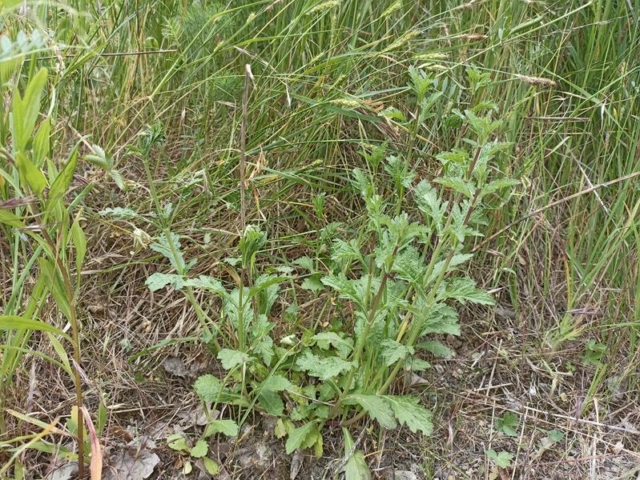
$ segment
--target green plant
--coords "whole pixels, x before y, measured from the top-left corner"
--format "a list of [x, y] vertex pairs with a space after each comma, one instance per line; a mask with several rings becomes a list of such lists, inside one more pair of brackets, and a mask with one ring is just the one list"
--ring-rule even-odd
[[506, 412], [503, 416], [496, 419], [496, 428], [507, 436], [516, 437], [518, 434], [516, 429], [518, 428], [519, 424], [518, 415], [510, 412]]
[[[606, 348], [606, 361], [595, 351], [596, 370], [581, 403], [584, 415], [598, 397], [598, 417], [605, 420], [610, 404], [609, 376], [614, 375], [633, 392], [637, 384], [640, 283], [636, 261], [640, 238], [638, 226], [638, 112], [640, 84], [637, 0], [616, 1], [522, 2], [299, 1], [109, 2], [65, 2], [5, 0], [0, 7], [0, 58], [5, 64], [26, 59], [24, 73], [17, 81], [0, 76], [0, 84], [23, 89], [41, 65], [48, 67], [55, 97], [55, 141], [69, 145], [68, 133], [90, 134], [111, 156], [94, 149], [86, 158], [110, 172], [102, 179], [118, 183], [118, 173], [137, 179], [141, 158], [151, 174], [123, 194], [98, 187], [84, 210], [87, 233], [104, 232], [107, 223], [92, 212], [121, 206], [141, 214], [130, 222], [137, 246], [117, 251], [123, 237], [114, 243], [114, 254], [136, 253], [132, 261], [108, 267], [92, 258], [88, 295], [94, 282], [108, 282], [109, 293], [122, 292], [111, 272], [132, 279], [159, 256], [143, 252], [151, 239], [140, 228], [147, 224], [156, 244], [172, 252], [174, 235], [201, 271], [217, 252], [215, 230], [244, 233], [227, 211], [239, 209], [235, 132], [240, 117], [241, 67], [250, 62], [257, 79], [250, 106], [246, 150], [247, 169], [260, 162], [264, 167], [250, 182], [248, 200], [260, 199], [256, 209], [270, 238], [258, 255], [256, 272], [286, 276], [268, 320], [277, 325], [269, 334], [276, 345], [299, 354], [297, 343], [310, 334], [329, 332], [352, 337], [352, 303], [329, 293], [321, 279], [339, 270], [331, 259], [333, 240], [354, 241], [368, 254], [373, 248], [356, 219], [363, 215], [345, 174], [361, 164], [357, 144], [380, 155], [366, 164], [391, 217], [405, 209], [415, 221], [412, 193], [416, 181], [402, 185], [405, 169], [427, 177], [434, 174], [435, 153], [468, 146], [462, 138], [471, 132], [456, 108], [480, 114], [487, 99], [496, 99], [504, 126], [500, 137], [516, 145], [508, 162], [494, 164], [496, 169], [524, 181], [524, 188], [506, 205], [500, 195], [491, 196], [487, 224], [477, 228], [489, 236], [464, 248], [473, 254], [473, 277], [499, 294], [499, 301], [527, 326], [520, 347], [530, 361], [539, 357], [553, 380], [549, 399], [557, 391], [565, 407], [575, 404], [571, 393], [584, 392], [584, 375], [564, 376], [553, 366], [566, 363], [566, 370], [582, 373], [584, 344], [592, 337]], [[47, 282], [36, 283], [38, 261], [27, 234], [7, 227], [0, 232], [1, 290], [3, 314], [30, 317], [33, 311], [51, 313]], [[216, 354], [224, 348], [236, 349], [238, 333], [226, 325], [217, 333], [219, 298], [184, 287], [202, 326], [201, 336]], [[5, 405], [17, 402], [28, 364], [45, 351], [32, 351], [42, 332], [22, 344], [16, 329], [1, 333], [2, 349], [19, 357]], [[404, 87], [408, 64], [436, 75], [423, 100], [439, 96], [429, 108], [406, 104], [418, 96]], [[162, 125], [168, 141], [133, 156], [121, 154], [144, 125]], [[127, 331], [120, 344], [146, 353], [187, 340], [168, 337], [150, 349], [145, 337]], [[236, 281], [237, 265], [213, 270], [227, 292], [250, 285], [250, 278]], [[285, 367], [277, 374], [302, 386], [318, 380]], [[103, 326], [91, 324], [83, 339], [90, 351]], [[276, 392], [285, 403], [282, 426], [287, 423], [293, 396], [285, 390]], [[429, 368], [420, 351], [404, 365], [414, 370]], [[13, 194], [1, 197], [8, 212], [23, 216]], [[474, 330], [512, 327], [499, 318], [496, 325], [474, 321]], [[106, 245], [103, 236], [89, 238], [96, 254]], [[13, 454], [14, 442], [0, 451], [0, 465]], [[12, 425], [27, 422], [6, 411], [3, 416]], [[293, 250], [306, 249], [297, 263], [286, 258]], [[456, 195], [446, 188], [434, 185], [448, 202]], [[1, 116], [10, 115], [11, 101], [3, 97]], [[310, 352], [320, 357], [332, 353], [313, 345]], [[233, 389], [238, 380], [216, 372]], [[148, 195], [136, 195], [147, 188], [154, 191], [151, 208]], [[67, 157], [60, 148], [54, 147], [52, 158]], [[352, 269], [344, 274], [352, 280], [361, 273]], [[258, 368], [248, 361], [247, 377]], [[0, 159], [11, 177], [14, 167]], [[360, 407], [340, 407], [350, 415]], [[193, 270], [161, 272], [192, 275]], [[327, 196], [307, 201], [316, 191]], [[15, 452], [21, 462], [33, 459]], [[249, 383], [245, 397], [254, 398]], [[397, 381], [389, 392], [400, 392]]]
[[597, 367], [602, 366], [602, 360], [603, 356], [607, 349], [606, 344], [598, 342], [594, 339], [590, 339], [586, 342], [583, 357], [583, 361], [585, 365], [593, 365]]
[[[178, 274], [154, 273], [146, 283], [153, 291], [165, 287], [202, 289], [222, 299], [219, 319], [206, 327], [213, 333], [214, 350], [227, 376], [221, 379], [211, 374], [200, 377], [194, 387], [203, 401], [237, 406], [242, 423], [254, 407], [280, 418], [276, 434], [287, 437], [286, 452], [313, 446], [317, 455], [322, 453], [322, 428], [329, 422], [348, 427], [367, 415], [385, 429], [406, 425], [414, 432], [432, 433], [431, 415], [414, 396], [390, 394], [399, 372], [406, 368], [420, 370], [430, 365], [419, 356], [423, 352], [442, 357], [451, 355], [451, 350], [435, 338], [436, 334], [460, 334], [455, 303], [493, 304], [493, 299], [458, 270], [472, 256], [464, 251], [468, 239], [479, 236], [487, 210], [503, 192], [518, 182], [493, 173], [492, 161], [511, 147], [494, 138], [502, 123], [491, 118], [491, 112], [479, 115], [486, 104], [474, 111], [456, 112], [475, 137], [466, 139], [472, 150], [459, 148], [438, 155], [444, 174], [433, 181], [441, 190], [425, 180], [415, 183], [409, 155], [388, 155], [380, 151], [385, 171], [394, 179], [391, 205], [378, 191], [372, 175], [360, 169], [353, 170], [352, 183], [361, 196], [368, 214], [361, 230], [349, 238], [334, 238], [329, 251], [329, 272], [316, 272], [312, 261], [301, 259], [297, 263], [313, 273], [302, 284], [312, 290], [329, 289], [323, 294], [338, 297], [351, 313], [338, 322], [328, 319], [332, 328], [319, 332], [318, 323], [296, 334], [273, 339], [276, 324], [270, 317], [283, 282], [291, 280], [288, 275], [257, 274], [256, 257], [267, 241], [266, 233], [249, 224], [239, 242], [240, 257], [226, 260], [232, 266], [240, 266], [235, 288], [227, 290], [218, 279], [206, 276], [187, 278], [180, 252], [161, 247], [168, 241], [164, 235], [153, 248], [168, 257]], [[433, 87], [433, 77], [413, 69], [410, 74], [419, 112], [431, 107], [438, 95], [428, 93]], [[410, 127], [417, 131], [426, 117], [420, 113], [414, 117], [420, 125]], [[179, 247], [179, 239], [174, 238], [173, 245]]]
[[193, 444], [188, 437], [181, 433], [171, 434], [167, 439], [167, 443], [170, 448], [189, 458], [183, 463], [183, 473], [186, 475], [192, 471], [193, 466], [190, 460], [197, 461], [201, 461], [204, 468], [209, 475], [217, 475], [219, 472], [219, 465], [213, 460], [208, 457], [209, 447], [208, 439], [217, 433], [221, 433], [227, 436], [234, 437], [238, 435], [239, 430], [237, 424], [230, 420], [210, 420], [202, 436]]
[[[36, 69], [32, 66], [21, 90], [21, 68], [25, 58], [25, 46], [35, 42], [38, 37], [34, 35], [30, 43], [22, 32], [18, 37], [18, 52], [14, 57], [0, 58], [0, 97], [10, 108], [0, 114], [0, 228], [12, 249], [13, 291], [2, 307], [3, 314], [0, 318], [0, 330], [5, 331], [0, 349], [0, 435], [6, 435], [5, 415], [7, 411], [5, 401], [25, 353], [33, 353], [61, 368], [73, 379], [76, 399], [74, 421], [79, 425], [87, 425], [91, 434], [92, 470], [100, 468], [101, 454], [96, 432], [83, 402], [83, 392], [80, 331], [77, 307], [81, 284], [81, 272], [87, 249], [87, 241], [82, 228], [82, 211], [77, 206], [89, 189], [78, 192], [72, 201], [67, 202], [78, 158], [78, 147], [73, 148], [65, 162], [55, 162], [51, 150], [51, 139], [54, 122], [50, 107], [42, 112], [41, 103], [47, 92], [48, 72], [46, 68]], [[47, 447], [42, 433], [0, 442], [1, 449], [11, 449], [16, 453], [0, 469], [0, 475], [6, 472], [25, 448]], [[45, 303], [51, 296], [58, 310], [71, 327], [70, 336], [54, 325], [39, 319]], [[32, 332], [40, 331], [48, 337], [58, 359], [31, 350], [29, 344]], [[85, 429], [77, 430], [79, 471], [84, 473]], [[8, 37], [2, 36], [4, 56], [11, 50]], [[45, 433], [52, 430], [55, 423], [43, 427]]]
[[496, 467], [501, 468], [506, 468], [510, 467], [513, 458], [513, 454], [505, 451], [497, 452], [492, 449], [486, 451], [487, 458], [491, 460], [495, 465]]

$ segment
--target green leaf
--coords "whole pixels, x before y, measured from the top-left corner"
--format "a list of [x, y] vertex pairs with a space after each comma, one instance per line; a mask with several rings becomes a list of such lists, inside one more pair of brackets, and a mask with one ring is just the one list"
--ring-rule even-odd
[[123, 191], [126, 190], [126, 186], [125, 181], [122, 175], [118, 170], [114, 169], [108, 171], [108, 174], [114, 182], [119, 189]]
[[207, 454], [208, 450], [208, 443], [204, 440], [199, 440], [196, 444], [190, 451], [190, 456], [194, 458], [201, 458], [205, 456]]
[[277, 392], [281, 391], [286, 390], [291, 387], [291, 382], [284, 377], [279, 375], [271, 375], [260, 384], [259, 389], [273, 392]]
[[300, 448], [307, 448], [315, 443], [318, 433], [317, 425], [313, 422], [309, 422], [297, 428], [290, 433], [285, 446], [287, 455], [291, 453]]
[[54, 334], [47, 332], [48, 338], [61, 361], [63, 368], [70, 378], [73, 378], [74, 374], [74, 371], [71, 366], [67, 352], [62, 344]]
[[59, 202], [66, 193], [69, 186], [72, 182], [78, 159], [78, 146], [76, 145], [70, 155], [65, 165], [56, 177], [49, 191], [46, 210], [48, 217], [54, 215]]
[[[371, 480], [372, 476], [365, 459], [363, 452], [359, 450], [355, 450], [348, 459], [341, 471], [345, 474], [345, 479], [352, 480]], [[349, 455], [354, 445], [353, 439], [347, 429], [343, 428], [345, 455]]]
[[167, 443], [170, 448], [176, 451], [189, 451], [189, 447], [184, 436], [179, 433], [170, 435], [167, 439]]
[[474, 254], [457, 254], [452, 257], [451, 261], [447, 264], [445, 260], [442, 260], [436, 263], [429, 279], [428, 278], [428, 283], [435, 281], [442, 273], [446, 266], [448, 272], [454, 271], [454, 267], [464, 263], [472, 258]]
[[47, 186], [47, 181], [45, 176], [40, 169], [33, 164], [24, 153], [18, 152], [16, 155], [16, 162], [20, 177], [21, 183], [29, 186], [31, 190], [36, 196], [41, 197], [42, 194]]
[[60, 335], [67, 339], [70, 339], [70, 337], [57, 328], [38, 320], [35, 320], [13, 315], [2, 315], [0, 318], [0, 331], [7, 330], [19, 330], [21, 329], [33, 331], [42, 331]]
[[549, 436], [550, 439], [554, 442], [560, 442], [564, 437], [564, 433], [561, 431], [554, 429], [548, 432]]
[[473, 198], [474, 194], [474, 185], [458, 177], [445, 177], [443, 178], [438, 178], [434, 179], [434, 182], [440, 184], [445, 187], [449, 188], [463, 195], [469, 199]]
[[391, 407], [397, 420], [401, 425], [405, 425], [409, 428], [411, 432], [415, 433], [419, 431], [428, 436], [433, 432], [433, 426], [431, 419], [432, 415], [430, 411], [418, 404], [419, 398], [408, 396], [385, 396]]
[[322, 350], [326, 350], [332, 345], [338, 352], [342, 358], [347, 358], [353, 349], [353, 340], [350, 338], [344, 338], [334, 332], [322, 332], [313, 336], [313, 338], [317, 343], [317, 344]]
[[397, 186], [402, 186], [405, 188], [409, 188], [413, 182], [416, 173], [410, 171], [410, 167], [402, 157], [391, 155], [386, 158], [386, 164], [384, 167], [385, 171], [391, 176]]
[[66, 289], [58, 271], [51, 261], [41, 257], [38, 261], [40, 269], [47, 279], [50, 290], [58, 308], [69, 321], [71, 317], [70, 298], [69, 300]]
[[250, 270], [253, 270], [253, 266], [257, 252], [265, 245], [267, 238], [267, 234], [261, 230], [257, 225], [247, 225], [239, 242], [239, 249], [241, 253], [242, 261], [242, 266]]
[[24, 151], [31, 137], [40, 112], [40, 105], [42, 93], [46, 84], [48, 73], [46, 68], [41, 68], [30, 80], [24, 93], [24, 97], [16, 90], [13, 97], [13, 123], [14, 131], [13, 139], [16, 151]]
[[311, 258], [307, 256], [304, 256], [297, 259], [292, 262], [295, 265], [299, 266], [308, 271], [312, 273], [315, 272], [314, 262]]
[[187, 279], [185, 282], [185, 286], [189, 286], [194, 288], [203, 289], [219, 295], [223, 295], [227, 292], [220, 281], [212, 277], [204, 275], [200, 275], [198, 278], [192, 279]]
[[0, 223], [7, 225], [11, 227], [22, 228], [24, 224], [21, 218], [10, 211], [4, 209], [0, 209]]
[[324, 290], [325, 287], [316, 274], [312, 276], [305, 278], [302, 283], [301, 288], [306, 290], [313, 291], [319, 291]]
[[363, 300], [360, 296], [354, 285], [354, 281], [346, 278], [345, 274], [341, 272], [337, 275], [330, 275], [326, 276], [321, 279], [322, 283], [338, 292], [341, 298], [346, 298], [355, 302], [356, 304], [361, 305]]
[[469, 161], [469, 155], [467, 151], [463, 149], [459, 148], [454, 148], [453, 150], [439, 153], [436, 157], [444, 166], [451, 164], [459, 165], [464, 167]]
[[255, 345], [254, 350], [255, 354], [260, 357], [263, 361], [265, 366], [269, 366], [273, 357], [274, 353], [273, 348], [273, 341], [270, 336], [265, 335], [258, 344]]
[[[335, 263], [346, 262], [350, 262], [354, 260], [362, 260], [362, 255], [360, 251], [360, 247], [357, 239], [352, 239], [348, 242], [338, 238], [333, 240], [331, 252], [331, 258]], [[323, 283], [326, 283], [323, 278]]]
[[442, 230], [447, 207], [447, 202], [442, 202], [436, 189], [426, 181], [423, 180], [415, 187], [414, 196], [418, 207], [430, 224], [432, 221], [438, 232]]
[[180, 236], [170, 231], [169, 238], [164, 234], [158, 235], [156, 242], [152, 243], [149, 247], [153, 250], [161, 254], [170, 261], [171, 264], [178, 274], [186, 274], [186, 265], [181, 251]]
[[36, 168], [41, 168], [46, 159], [49, 158], [50, 153], [51, 131], [51, 120], [48, 116], [42, 123], [33, 139], [33, 162]]
[[217, 356], [225, 370], [230, 370], [237, 366], [239, 366], [248, 363], [251, 357], [245, 353], [236, 350], [226, 349], [221, 349]]
[[426, 341], [416, 345], [416, 348], [425, 350], [433, 354], [433, 355], [445, 358], [450, 358], [455, 354], [452, 350], [438, 341]]
[[97, 411], [97, 415], [96, 430], [98, 435], [102, 434], [107, 423], [109, 414], [105, 401], [106, 393], [104, 393], [103, 396], [99, 397], [99, 402]]
[[311, 376], [317, 377], [324, 381], [328, 380], [350, 370], [355, 367], [354, 363], [346, 361], [334, 356], [325, 358], [321, 358], [313, 354], [307, 350], [302, 357], [297, 360], [296, 365], [302, 370], [307, 372]]
[[322, 435], [318, 434], [316, 437], [316, 441], [313, 445], [314, 449], [314, 456], [318, 459], [322, 457], [323, 455], [323, 439]]
[[505, 434], [509, 436], [514, 437], [518, 436], [516, 429], [519, 424], [519, 420], [518, 415], [511, 412], [506, 412], [503, 416], [496, 419], [496, 428], [501, 431]]
[[152, 292], [170, 286], [176, 290], [180, 290], [184, 287], [186, 282], [183, 276], [175, 274], [167, 274], [156, 272], [147, 278], [145, 284]]
[[215, 434], [220, 433], [229, 437], [236, 437], [239, 432], [239, 426], [235, 421], [226, 419], [228, 420], [213, 420], [207, 424], [203, 437], [207, 438]]
[[278, 417], [282, 417], [284, 410], [284, 404], [282, 399], [279, 394], [273, 391], [263, 390], [258, 394], [257, 398], [260, 405], [266, 412], [267, 414]]
[[209, 475], [214, 476], [218, 475], [220, 470], [219, 467], [218, 463], [217, 463], [213, 460], [207, 457], [203, 457], [203, 465], [206, 471]]
[[468, 301], [474, 303], [486, 305], [493, 305], [495, 302], [494, 298], [485, 291], [477, 288], [475, 283], [476, 282], [469, 278], [458, 278], [450, 280], [447, 284], [446, 293], [446, 298], [452, 298], [464, 304]]
[[498, 468], [508, 468], [511, 464], [513, 458], [513, 454], [504, 451], [497, 453], [495, 450], [491, 449], [486, 451], [487, 457], [493, 461]]
[[85, 154], [85, 160], [90, 163], [101, 168], [106, 171], [110, 171], [114, 165], [113, 159], [107, 155], [103, 148], [95, 144], [90, 145], [91, 153]]
[[411, 371], [416, 372], [420, 372], [425, 371], [431, 368], [431, 364], [428, 362], [422, 359], [418, 358], [413, 358], [408, 361], [407, 366]]
[[210, 374], [199, 376], [194, 385], [194, 389], [201, 399], [206, 402], [214, 402], [218, 401], [218, 398], [226, 389], [221, 381], [216, 377]]
[[508, 178], [502, 178], [493, 181], [487, 184], [482, 188], [481, 193], [481, 198], [487, 195], [503, 189], [519, 185], [521, 183], [517, 180]]
[[405, 122], [406, 120], [404, 115], [401, 111], [394, 107], [388, 107], [377, 114], [380, 116], [395, 120], [399, 122]]
[[[411, 308], [411, 310], [417, 318], [423, 321], [421, 336], [435, 333], [436, 334], [460, 335], [460, 327], [458, 321], [458, 314], [455, 309], [443, 303], [438, 303], [427, 309], [419, 301], [416, 306]], [[422, 318], [426, 316], [424, 320]]]
[[118, 218], [127, 219], [131, 219], [142, 218], [138, 213], [131, 209], [127, 208], [117, 207], [112, 208], [107, 208], [102, 210], [97, 213], [102, 216], [108, 216], [106, 215], [112, 216]]
[[194, 384], [194, 389], [200, 398], [206, 402], [219, 403], [217, 402], [246, 407], [249, 405], [246, 399], [240, 395], [233, 392], [225, 387], [219, 379], [211, 374], [207, 374], [199, 377]]
[[347, 461], [345, 465], [341, 471], [345, 474], [345, 479], [354, 480], [371, 480], [372, 476], [365, 459], [363, 452], [360, 450], [356, 450]]
[[284, 437], [287, 433], [287, 430], [283, 419], [279, 418], [276, 423], [276, 425], [274, 429], [274, 433], [275, 437], [279, 439]]
[[289, 279], [290, 278], [285, 276], [265, 275], [260, 275], [254, 282], [254, 284], [249, 291], [249, 298], [257, 298], [256, 306], [260, 314], [268, 315], [278, 298], [279, 284]]
[[76, 272], [78, 284], [79, 285], [80, 276], [85, 257], [86, 256], [87, 244], [86, 236], [80, 224], [80, 216], [78, 213], [71, 227], [71, 233], [76, 253]]
[[387, 339], [381, 342], [382, 355], [385, 361], [385, 366], [390, 366], [399, 361], [404, 359], [408, 356], [414, 353], [414, 349], [401, 343], [391, 339]]
[[388, 402], [384, 396], [374, 395], [366, 395], [354, 394], [346, 397], [345, 401], [346, 405], [355, 402], [363, 408], [371, 418], [375, 419], [379, 423], [382, 428], [389, 429], [393, 429], [397, 427], [397, 423], [394, 417], [394, 414]]

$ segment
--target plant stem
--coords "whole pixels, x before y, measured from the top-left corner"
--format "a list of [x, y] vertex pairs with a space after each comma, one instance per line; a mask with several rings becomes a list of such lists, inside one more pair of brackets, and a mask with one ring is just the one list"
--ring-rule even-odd
[[[356, 371], [360, 367], [360, 363], [368, 335], [374, 322], [376, 313], [382, 297], [386, 289], [386, 285], [390, 275], [388, 271], [385, 271], [377, 292], [370, 306], [366, 322], [362, 332], [359, 335], [353, 359], [356, 368], [352, 368], [349, 372], [340, 396], [333, 407], [329, 417], [330, 418], [338, 413], [342, 402], [346, 396], [352, 391], [352, 385]], [[400, 245], [396, 245], [392, 254], [392, 259], [396, 256]]]
[[[78, 478], [84, 479], [84, 420], [82, 412], [83, 404], [83, 397], [80, 371], [81, 365], [81, 358], [79, 334], [79, 325], [77, 317], [76, 302], [76, 297], [74, 294], [69, 271], [58, 254], [56, 253], [54, 260], [58, 267], [59, 274], [61, 275], [69, 303], [70, 316], [69, 320], [72, 328], [73, 352], [74, 366], [73, 370], [77, 412], [77, 416], [76, 420], [77, 426], [78, 456]], [[43, 228], [42, 235], [50, 246], [53, 252], [58, 252], [49, 235]]]
[[246, 225], [246, 166], [246, 143], [248, 116], [249, 91], [251, 82], [253, 78], [250, 65], [248, 63], [245, 67], [245, 81], [242, 102], [242, 113], [240, 139], [240, 148], [239, 171], [240, 182], [239, 186], [240, 190], [240, 222], [241, 232], [244, 232]]
[[[443, 280], [448, 270], [448, 268], [457, 250], [457, 241], [454, 237], [450, 251], [445, 260], [443, 268], [435, 282], [431, 287], [425, 303], [425, 307], [428, 311], [434, 304], [436, 295]], [[422, 331], [423, 324], [426, 319], [426, 315], [424, 315], [412, 324], [410, 331], [409, 337], [405, 345], [411, 347], [415, 344]], [[379, 395], [384, 394], [397, 376], [404, 362], [397, 362], [387, 379], [376, 393]], [[431, 275], [437, 259], [444, 244], [444, 241], [438, 243], [431, 261], [424, 278], [426, 282]], [[481, 186], [477, 186], [470, 206], [463, 221], [463, 225], [467, 225], [478, 200], [481, 190]], [[481, 146], [477, 146], [474, 157], [466, 173], [467, 180], [470, 179], [477, 164], [482, 150]], [[443, 231], [446, 231], [452, 222], [452, 216], [449, 217]], [[459, 204], [461, 200], [461, 193], [456, 196], [455, 204]]]

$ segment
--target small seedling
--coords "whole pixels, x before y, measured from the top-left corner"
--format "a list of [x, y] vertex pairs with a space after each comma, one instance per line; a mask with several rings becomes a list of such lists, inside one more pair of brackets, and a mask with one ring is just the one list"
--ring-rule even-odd
[[583, 357], [583, 361], [585, 365], [593, 365], [597, 367], [602, 366], [602, 358], [607, 348], [605, 344], [600, 343], [593, 339], [589, 339], [585, 347]]
[[499, 453], [492, 449], [486, 451], [487, 458], [491, 460], [498, 468], [507, 468], [511, 466], [511, 463], [514, 456], [511, 453], [504, 451], [499, 452]]
[[496, 419], [496, 429], [502, 432], [507, 436], [516, 437], [518, 434], [516, 430], [519, 425], [518, 417], [515, 413], [507, 412], [503, 416]]
[[217, 433], [221, 433], [227, 436], [234, 437], [238, 435], [239, 430], [237, 424], [230, 420], [213, 420], [208, 424], [202, 437], [193, 443], [184, 434], [180, 433], [173, 434], [167, 437], [167, 443], [170, 448], [180, 453], [188, 458], [183, 465], [183, 473], [186, 475], [192, 471], [193, 467], [192, 461], [201, 461], [204, 469], [211, 475], [217, 475], [219, 472], [219, 465], [213, 460], [207, 457], [209, 450], [209, 443], [208, 438]]

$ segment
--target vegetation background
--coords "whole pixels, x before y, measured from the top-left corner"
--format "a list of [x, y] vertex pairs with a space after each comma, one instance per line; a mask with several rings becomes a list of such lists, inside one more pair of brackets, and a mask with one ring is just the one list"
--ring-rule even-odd
[[[635, 478], [639, 471], [638, 339], [640, 290], [638, 267], [640, 188], [640, 4], [639, 0], [541, 1], [272, 0], [262, 1], [6, 1], [0, 2], [2, 122], [0, 126], [0, 382], [0, 477], [5, 478], [71, 478], [73, 469], [51, 471], [72, 466], [84, 442], [92, 476], [138, 468], [129, 478], [174, 478], [215, 474], [228, 478], [328, 478], [341, 472], [348, 478]], [[213, 339], [227, 289], [260, 288], [259, 274], [280, 275], [278, 297], [266, 310], [254, 300], [255, 313], [268, 315], [276, 345], [284, 339], [307, 338], [318, 355], [321, 331], [339, 332], [343, 340], [354, 334], [356, 360], [379, 358], [358, 337], [348, 319], [356, 303], [323, 277], [331, 271], [333, 238], [358, 239], [363, 250], [376, 243], [371, 212], [351, 174], [356, 167], [375, 180], [375, 189], [398, 213], [420, 181], [452, 176], [440, 154], [467, 147], [477, 132], [465, 111], [480, 112], [502, 122], [494, 133], [510, 145], [489, 168], [491, 175], [518, 180], [486, 205], [481, 235], [452, 246], [474, 257], [454, 270], [492, 295], [496, 305], [461, 305], [459, 335], [441, 333], [417, 358], [432, 364], [385, 388], [417, 398], [434, 416], [431, 436], [410, 418], [401, 429], [384, 429], [380, 411], [349, 401], [353, 377], [346, 367], [336, 375], [340, 395], [326, 404], [369, 413], [331, 417], [333, 410], [296, 410], [292, 385], [274, 390], [283, 406], [276, 425], [250, 377], [264, 389], [264, 372], [244, 369], [251, 359], [218, 355], [224, 345], [249, 356], [253, 337], [232, 320], [221, 348]], [[252, 405], [231, 399], [214, 413], [232, 424], [217, 423], [201, 389], [196, 396], [192, 385], [213, 372], [233, 383]], [[216, 278], [221, 286], [203, 286], [153, 274]], [[286, 382], [322, 376], [297, 364], [305, 374], [286, 368]], [[451, 202], [463, 186], [441, 182], [438, 194]], [[405, 368], [414, 344], [403, 344], [408, 349], [395, 360]], [[388, 373], [390, 364], [371, 371], [370, 382]], [[430, 96], [419, 96], [419, 80], [427, 80]], [[96, 465], [96, 448], [102, 448], [104, 465]], [[387, 158], [402, 158], [399, 173]], [[230, 393], [220, 387], [210, 401]], [[379, 279], [392, 278], [382, 265]], [[258, 226], [251, 239], [245, 226]]]

